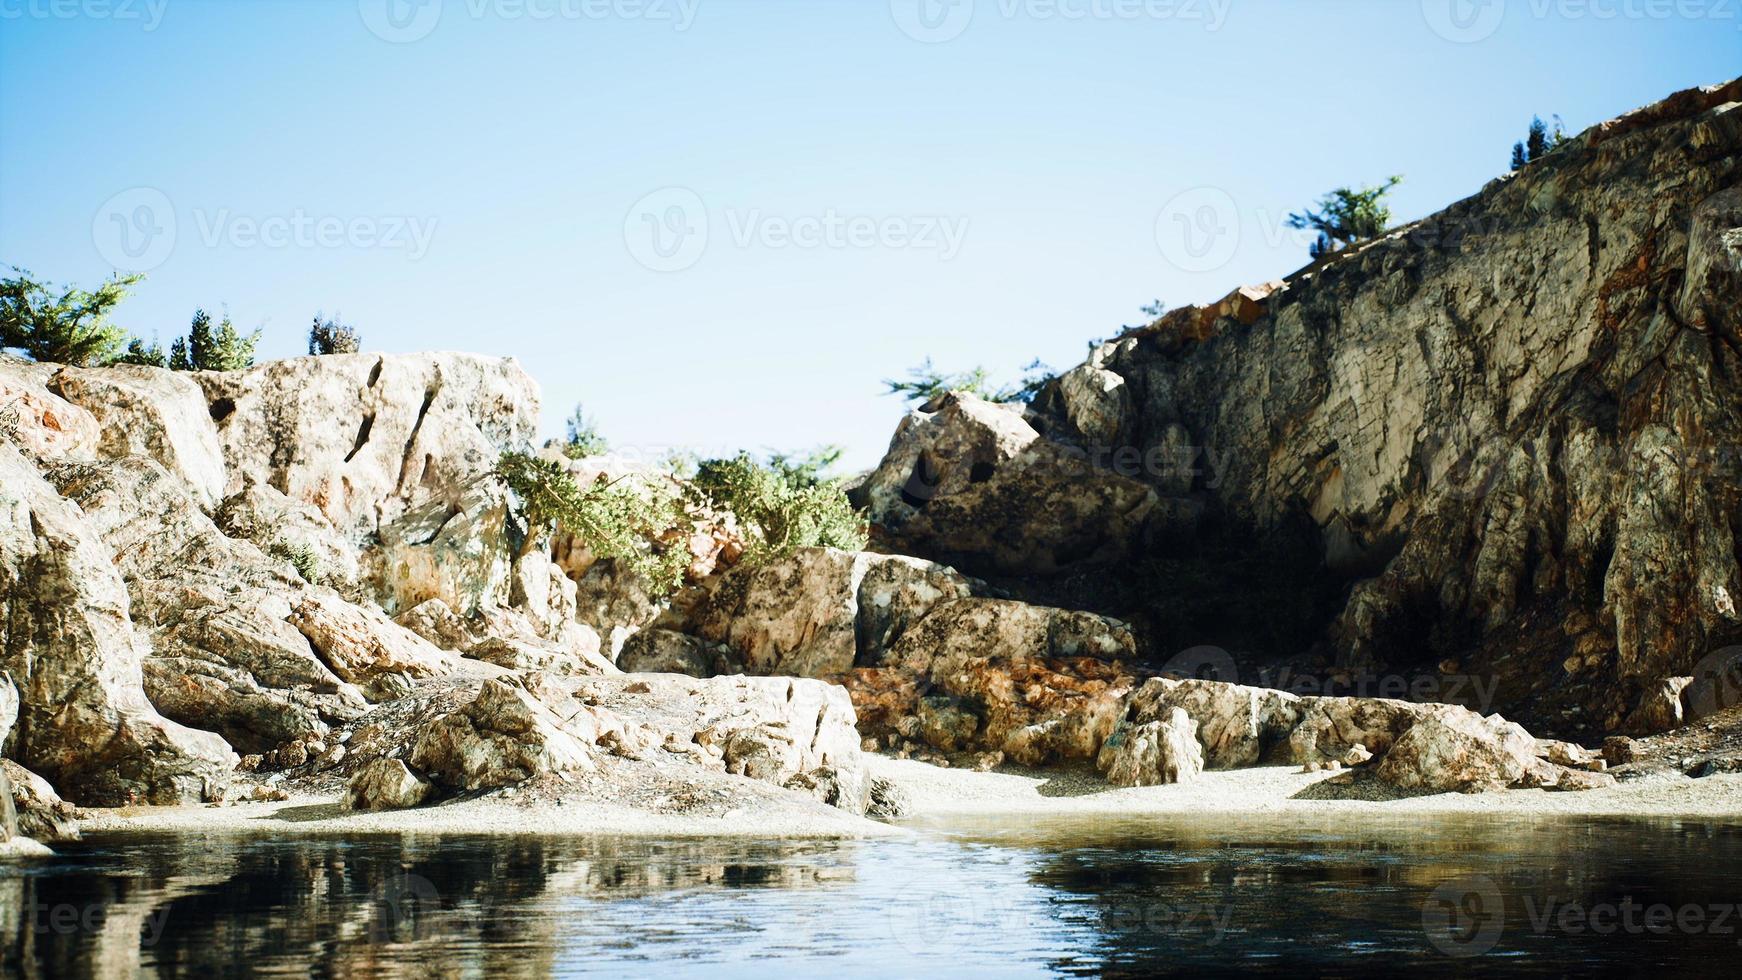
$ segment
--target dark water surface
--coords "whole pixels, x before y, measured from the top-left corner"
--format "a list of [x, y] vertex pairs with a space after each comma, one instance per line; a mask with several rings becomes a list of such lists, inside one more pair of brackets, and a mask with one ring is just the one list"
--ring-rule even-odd
[[346, 840], [174, 835], [93, 836], [48, 860], [0, 865], [0, 924], [5, 976], [537, 976], [585, 973], [643, 976], [1078, 975], [1261, 970], [1314, 976], [1396, 972], [1735, 976], [1742, 958], [1742, 826], [1675, 820], [1636, 821], [1505, 817], [1350, 820], [1332, 826], [1283, 818], [993, 821], [922, 827], [914, 839], [798, 843], [749, 840], [376, 837]]

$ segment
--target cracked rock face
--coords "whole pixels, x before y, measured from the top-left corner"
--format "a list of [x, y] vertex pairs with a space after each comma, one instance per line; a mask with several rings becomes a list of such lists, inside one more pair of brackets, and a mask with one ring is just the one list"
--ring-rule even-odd
[[220, 793], [237, 758], [221, 737], [176, 724], [159, 714], [143, 693], [141, 671], [150, 645], [134, 626], [127, 589], [106, 547], [75, 504], [63, 498], [15, 448], [0, 443], [0, 654], [18, 695], [17, 722], [10, 740], [9, 754], [31, 770], [48, 778], [69, 800], [88, 805], [197, 802]]
[[974, 570], [1043, 575], [1075, 564], [1115, 562], [1139, 548], [1158, 495], [1148, 485], [1094, 465], [1095, 452], [1044, 440], [1016, 408], [990, 403], [966, 393], [951, 393], [910, 413], [900, 424], [883, 461], [854, 492], [855, 502], [868, 507], [872, 520], [892, 550], [929, 557]]
[[[905, 419], [865, 494], [875, 520], [912, 553], [960, 564], [963, 569], [1035, 574], [1161, 543], [1156, 522], [1198, 512], [1261, 537], [1289, 533], [1305, 517], [1317, 556], [1297, 570], [1302, 578], [1331, 574], [1346, 582], [1346, 600], [1321, 635], [1340, 669], [1413, 675], [1449, 658], [1500, 684], [1493, 707], [1586, 735], [1616, 730], [1667, 677], [1686, 676], [1703, 656], [1742, 637], [1734, 460], [1742, 428], [1742, 81], [1681, 94], [1572, 139], [1547, 157], [1428, 218], [1334, 255], [1239, 302], [1180, 309], [1107, 345], [1040, 395], [1026, 417], [958, 397]], [[1116, 482], [1118, 452], [1139, 460], [1170, 457], [1185, 446], [1214, 454], [1215, 472], [1138, 466], [1134, 479], [1161, 497], [1147, 512]], [[1090, 451], [1111, 437], [1114, 461], [1084, 472], [1066, 450]], [[1053, 508], [1049, 486], [1077, 486], [1071, 508]]]
[[373, 531], [419, 505], [438, 499], [456, 507], [475, 477], [492, 469], [503, 449], [530, 443], [536, 432], [537, 386], [513, 360], [462, 354], [391, 355], [358, 354], [296, 358], [269, 362], [240, 373], [198, 373], [225, 457], [229, 494], [242, 489], [244, 473], [316, 507], [342, 532]]

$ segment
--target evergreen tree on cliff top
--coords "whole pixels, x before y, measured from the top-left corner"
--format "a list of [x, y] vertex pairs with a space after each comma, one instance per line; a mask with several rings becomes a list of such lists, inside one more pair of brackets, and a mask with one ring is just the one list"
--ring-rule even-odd
[[1392, 215], [1385, 198], [1402, 180], [1402, 176], [1394, 176], [1377, 186], [1365, 186], [1357, 190], [1346, 187], [1337, 188], [1319, 200], [1316, 207], [1288, 215], [1287, 224], [1292, 228], [1317, 231], [1319, 236], [1309, 249], [1314, 258], [1381, 234], [1391, 225]]
[[243, 370], [253, 365], [255, 348], [260, 338], [260, 330], [245, 337], [237, 331], [227, 313], [216, 331], [212, 328], [210, 315], [202, 309], [195, 312], [187, 338], [173, 341], [167, 365], [174, 370], [191, 371], [232, 371]]

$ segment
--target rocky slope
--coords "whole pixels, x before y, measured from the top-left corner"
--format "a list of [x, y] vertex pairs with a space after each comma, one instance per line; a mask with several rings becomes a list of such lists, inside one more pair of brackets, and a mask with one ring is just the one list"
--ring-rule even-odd
[[[1072, 594], [1141, 623], [1145, 650], [1159, 660], [1200, 643], [1233, 648], [1243, 677], [1285, 668], [1345, 687], [1387, 675], [1439, 689], [1484, 687], [1484, 704], [1574, 736], [1659, 730], [1681, 722], [1683, 677], [1722, 673], [1740, 639], [1736, 455], [1742, 422], [1742, 79], [1717, 88], [1688, 91], [1582, 133], [1545, 158], [1435, 215], [1318, 262], [1285, 281], [1239, 290], [1217, 305], [1180, 309], [1106, 344], [1049, 386], [1026, 414], [952, 395], [909, 415], [880, 466], [859, 490], [890, 549], [947, 561], [1032, 595]], [[1222, 614], [1168, 607], [1157, 595], [1184, 592]]]

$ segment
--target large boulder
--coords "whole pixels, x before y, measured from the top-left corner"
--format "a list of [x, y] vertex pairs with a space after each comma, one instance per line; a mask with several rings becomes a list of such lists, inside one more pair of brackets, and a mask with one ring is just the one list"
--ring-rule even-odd
[[91, 412], [62, 398], [47, 387], [57, 369], [56, 365], [34, 363], [0, 352], [0, 437], [11, 441], [25, 454], [41, 457], [92, 459], [102, 438], [101, 427]]
[[1096, 458], [1095, 448], [1069, 447], [1043, 438], [1016, 407], [994, 404], [959, 391], [942, 397], [910, 413], [899, 426], [884, 460], [853, 493], [880, 531], [897, 549], [978, 571], [1026, 574], [1047, 573], [1083, 564], [1117, 561], [1139, 549], [1158, 498], [1152, 487], [1106, 468], [1107, 457]]
[[1131, 697], [1127, 718], [1133, 725], [1166, 720], [1174, 708], [1182, 708], [1198, 727], [1198, 736], [1204, 747], [1207, 768], [1215, 769], [1241, 768], [1259, 763], [1275, 745], [1282, 743], [1300, 720], [1300, 699], [1286, 692], [1206, 680], [1175, 680], [1153, 677]]
[[109, 548], [76, 504], [62, 497], [15, 448], [0, 441], [0, 659], [19, 693], [18, 719], [8, 754], [50, 781], [72, 800], [86, 805], [195, 802], [221, 793], [237, 758], [220, 736], [183, 727], [161, 716], [143, 694], [142, 666], [149, 647], [133, 625], [128, 591]]
[[484, 608], [509, 605], [514, 556], [525, 541], [528, 529], [517, 521], [503, 482], [488, 476], [476, 479], [463, 489], [457, 501], [434, 499], [410, 509], [377, 531], [378, 543], [368, 552], [368, 564], [378, 598], [386, 610], [395, 614], [434, 597], [464, 617]]
[[1110, 783], [1120, 786], [1138, 786], [1172, 784], [1191, 781], [1201, 775], [1204, 768], [1204, 753], [1197, 737], [1197, 726], [1182, 708], [1174, 707], [1162, 719], [1139, 724], [1121, 723], [1105, 741], [1097, 757], [1096, 765]]
[[1129, 662], [1136, 646], [1124, 624], [1089, 614], [1011, 601], [968, 597], [945, 600], [907, 629], [880, 660], [885, 666], [860, 668], [843, 678], [869, 736], [913, 739], [945, 751], [997, 751], [1024, 765], [1092, 761], [1126, 711], [1126, 698], [1137, 682]]
[[969, 582], [948, 568], [915, 559], [825, 548], [803, 548], [788, 556], [753, 567], [737, 567], [722, 575], [711, 593], [690, 610], [688, 631], [711, 642], [725, 644], [749, 674], [824, 677], [839, 675], [858, 665], [876, 665], [905, 632], [937, 603], [969, 594]]
[[402, 760], [395, 758], [380, 758], [367, 763], [354, 774], [347, 783], [345, 801], [348, 810], [383, 810], [402, 809], [416, 806], [428, 799], [433, 789], [431, 784], [410, 771]]
[[412, 766], [451, 791], [467, 791], [503, 787], [523, 782], [536, 776], [587, 771], [595, 768], [587, 745], [546, 706], [522, 688], [503, 681], [487, 680], [471, 703], [436, 721], [418, 739], [409, 758]]
[[143, 455], [156, 461], [185, 484], [204, 510], [210, 511], [224, 498], [227, 479], [223, 455], [201, 386], [185, 373], [143, 366], [120, 365], [101, 369], [63, 368], [48, 381], [49, 388], [70, 402], [86, 409], [97, 419], [102, 432], [97, 452], [106, 459]]
[[1400, 788], [1440, 792], [1453, 791], [1470, 792], [1493, 791], [1523, 784], [1536, 768], [1536, 741], [1518, 725], [1461, 709], [1439, 710], [1411, 726], [1379, 761], [1376, 773], [1381, 779]]

